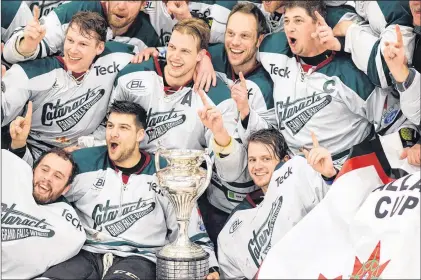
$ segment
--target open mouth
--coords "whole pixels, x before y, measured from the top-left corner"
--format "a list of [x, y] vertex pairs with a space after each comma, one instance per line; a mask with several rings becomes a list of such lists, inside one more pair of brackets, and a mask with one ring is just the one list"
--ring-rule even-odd
[[172, 68], [177, 69], [181, 68], [183, 65], [182, 63], [178, 63], [176, 62], [170, 61], [170, 66], [171, 64]]
[[239, 56], [244, 53], [244, 50], [233, 49], [231, 48], [229, 49], [231, 53], [235, 58], [235, 56]]
[[294, 47], [296, 44], [296, 40], [297, 42], [296, 38], [292, 37], [288, 37], [288, 40], [291, 47]]
[[113, 14], [119, 19], [123, 19], [126, 17], [118, 14], [117, 14]]
[[69, 60], [74, 61], [78, 61], [82, 59], [80, 58], [73, 57], [69, 55], [68, 55]]
[[45, 184], [39, 183], [37, 185], [39, 192], [44, 194], [50, 192], [50, 188]]
[[118, 144], [116, 143], [111, 143], [110, 145], [111, 151], [114, 151], [112, 152], [116, 151], [117, 147], [118, 149]]

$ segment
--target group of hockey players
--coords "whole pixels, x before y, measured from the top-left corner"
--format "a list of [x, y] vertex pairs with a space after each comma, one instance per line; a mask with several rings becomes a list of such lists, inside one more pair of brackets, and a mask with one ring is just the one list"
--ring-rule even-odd
[[[154, 154], [160, 146], [169, 149], [209, 150], [213, 162], [211, 182], [192, 212], [188, 230], [190, 239], [209, 253], [209, 272], [205, 279], [253, 279], [272, 248], [311, 212], [357, 165], [350, 164], [357, 150], [369, 145], [381, 163], [386, 162], [388, 172], [375, 170], [393, 181], [409, 175], [418, 187], [417, 204], [409, 204], [411, 209], [419, 209], [421, 150], [420, 132], [421, 60], [421, 5], [419, 1], [44, 1], [2, 1], [1, 8], [2, 72], [1, 76], [2, 214], [2, 278], [10, 279], [156, 279], [156, 253], [165, 245], [175, 240], [179, 230], [173, 207], [157, 181]], [[419, 230], [419, 220], [403, 230]], [[395, 153], [383, 152], [383, 146], [392, 147]]]

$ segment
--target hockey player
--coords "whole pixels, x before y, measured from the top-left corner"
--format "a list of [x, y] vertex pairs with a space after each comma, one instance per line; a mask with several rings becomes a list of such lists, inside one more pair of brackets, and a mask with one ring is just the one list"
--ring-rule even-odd
[[[71, 189], [66, 195], [67, 199], [72, 202], [79, 211], [82, 223], [87, 233], [87, 241], [80, 253], [73, 258], [48, 270], [42, 277], [53, 279], [156, 279], [156, 254], [164, 245], [175, 240], [178, 233], [178, 226], [172, 205], [157, 184], [154, 156], [139, 148], [139, 144], [145, 135], [145, 130], [147, 119], [146, 111], [136, 103], [125, 101], [117, 101], [111, 105], [106, 127], [106, 146], [78, 150], [73, 154], [79, 169]], [[198, 210], [194, 207], [189, 226], [189, 237], [210, 254], [211, 272], [206, 279], [217, 279], [219, 275], [214, 270], [218, 267], [211, 243], [203, 227]]]
[[[8, 279], [31, 279], [45, 272], [48, 268], [71, 258], [77, 254], [85, 242], [85, 232], [76, 212], [67, 200], [62, 195], [69, 191], [72, 182], [77, 168], [70, 154], [61, 149], [55, 148], [43, 154], [34, 165], [34, 170], [24, 161], [18, 158], [24, 155], [18, 151], [14, 150], [19, 156], [15, 155], [8, 151], [2, 149], [2, 238], [2, 277]], [[25, 118], [31, 118], [31, 108]], [[28, 127], [26, 134], [30, 131]]]
[[[285, 33], [281, 32], [272, 34], [265, 38], [259, 50], [259, 54], [262, 64], [270, 74], [274, 83], [274, 91], [275, 113], [269, 123], [276, 123], [284, 136], [289, 147], [293, 153], [297, 153], [301, 147], [311, 144], [310, 130], [318, 135], [320, 143], [332, 152], [335, 163], [340, 165], [349, 153], [349, 149], [374, 133], [372, 124], [380, 121], [386, 97], [386, 93], [375, 88], [366, 75], [357, 69], [347, 55], [330, 51], [334, 46], [328, 45], [326, 39], [331, 33], [327, 24], [318, 12], [324, 14], [323, 6], [321, 1], [291, 1], [286, 3], [286, 10], [284, 23]], [[238, 129], [243, 140], [247, 140], [245, 136], [249, 131], [267, 127], [268, 123], [250, 109], [247, 128], [242, 124]]]
[[[113, 99], [135, 101], [147, 110], [148, 116], [145, 138], [140, 145], [149, 152], [155, 152], [159, 140], [164, 147], [169, 149], [176, 148], [201, 149], [210, 146], [213, 140], [211, 131], [207, 130], [198, 119], [197, 112], [203, 105], [199, 95], [193, 89], [193, 75], [197, 64], [205, 55], [209, 40], [209, 27], [199, 19], [192, 18], [181, 21], [175, 25], [168, 48], [166, 61], [154, 58], [139, 64], [130, 64], [123, 69], [116, 78]], [[221, 110], [225, 120], [228, 131], [233, 132], [236, 124], [234, 119], [238, 116], [235, 104], [230, 98], [229, 88], [219, 79], [216, 87], [212, 87], [206, 97]]]
[[116, 42], [109, 42], [105, 45], [107, 24], [104, 18], [95, 13], [89, 12], [79, 12], [74, 15], [66, 32], [64, 46], [64, 56], [48, 57], [13, 65], [3, 78], [1, 109], [2, 127], [6, 125], [20, 114], [28, 100], [33, 101], [34, 109], [31, 132], [28, 141], [29, 148], [35, 159], [43, 152], [53, 147], [66, 147], [76, 144], [78, 137], [92, 133], [99, 125], [105, 116], [111, 93], [113, 82], [117, 74], [132, 58], [133, 46]]
[[[316, 138], [312, 133], [313, 147], [310, 151], [304, 150], [307, 161], [300, 156], [296, 156], [289, 160], [287, 154], [288, 149], [285, 140], [277, 129], [265, 129], [253, 133], [248, 140], [248, 171], [255, 184], [261, 188], [261, 197], [256, 197], [257, 193], [252, 194], [257, 200], [246, 200], [235, 209], [218, 237], [218, 258], [221, 268], [221, 276], [230, 279], [252, 279], [273, 244], [277, 242], [324, 198], [338, 171], [334, 168], [330, 153], [324, 148], [320, 147]], [[259, 208], [255, 204], [259, 202]]]
[[16, 31], [6, 44], [3, 56], [8, 63], [15, 63], [21, 61], [31, 60], [42, 57], [50, 56], [63, 51], [63, 44], [65, 40], [65, 30], [73, 15], [80, 11], [88, 11], [95, 12], [107, 19], [107, 27], [106, 40], [112, 40], [127, 43], [138, 47], [139, 50], [149, 46], [154, 47], [158, 46], [158, 37], [149, 21], [149, 17], [141, 11], [145, 1], [71, 1], [61, 5], [39, 20], [37, 16], [24, 28], [17, 29]]

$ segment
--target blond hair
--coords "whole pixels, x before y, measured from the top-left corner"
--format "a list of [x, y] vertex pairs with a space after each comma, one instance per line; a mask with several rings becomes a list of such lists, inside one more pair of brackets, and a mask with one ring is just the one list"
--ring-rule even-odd
[[177, 31], [183, 34], [187, 34], [192, 36], [197, 39], [198, 43], [198, 52], [202, 49], [207, 49], [209, 44], [210, 36], [210, 29], [208, 25], [203, 20], [196, 18], [188, 18], [190, 19], [185, 19], [180, 21], [174, 26], [173, 31]]

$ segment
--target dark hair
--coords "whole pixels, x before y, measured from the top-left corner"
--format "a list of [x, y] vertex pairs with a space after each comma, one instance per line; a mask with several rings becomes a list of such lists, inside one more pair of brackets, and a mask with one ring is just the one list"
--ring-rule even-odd
[[317, 21], [317, 19], [314, 12], [316, 11], [324, 18], [326, 18], [326, 6], [324, 1], [322, 0], [316, 0], [312, 1], [285, 1], [285, 10], [292, 8], [299, 7], [300, 7], [306, 10], [307, 14], [311, 17], [312, 17], [313, 21]]
[[137, 103], [129, 101], [121, 101], [115, 100], [111, 105], [109, 109], [109, 114], [113, 113], [113, 112], [121, 114], [130, 114], [135, 116], [137, 126], [144, 129], [147, 127], [146, 121], [147, 117], [147, 113], [145, 109]]
[[288, 155], [288, 147], [285, 139], [278, 129], [272, 128], [267, 129], [263, 129], [253, 132], [248, 138], [248, 143], [253, 142], [261, 143], [270, 147], [275, 155], [279, 160], [283, 160], [284, 157]]
[[74, 160], [71, 154], [63, 149], [61, 148], [55, 147], [50, 150], [42, 153], [40, 157], [34, 162], [33, 169], [35, 170], [37, 166], [38, 166], [45, 156], [46, 156], [50, 154], [54, 154], [65, 160], [70, 162], [72, 164], [72, 168], [71, 173], [68, 180], [66, 184], [66, 186], [70, 185], [73, 181], [77, 173], [78, 169], [78, 167], [74, 161]]
[[202, 19], [196, 18], [188, 18], [177, 22], [173, 28], [173, 31], [177, 31], [183, 34], [187, 34], [193, 36], [199, 42], [198, 47], [198, 52], [202, 49], [208, 49], [209, 42], [210, 38], [210, 30], [209, 25], [205, 23]]
[[228, 22], [231, 16], [236, 13], [239, 12], [246, 14], [248, 14], [253, 15], [256, 20], [257, 24], [257, 26], [258, 36], [269, 33], [270, 31], [267, 21], [267, 20], [262, 12], [255, 4], [251, 3], [237, 3], [232, 9], [228, 17], [227, 23]]
[[[89, 39], [93, 38], [89, 32], [93, 32], [97, 34], [96, 40], [97, 39], [102, 42], [106, 41], [107, 28], [108, 26], [107, 21], [99, 14], [95, 12], [84, 11], [80, 11], [74, 15], [69, 23], [68, 28], [74, 25], [73, 24], [77, 25], [80, 29], [81, 35]], [[67, 30], [66, 33], [67, 35]]]

